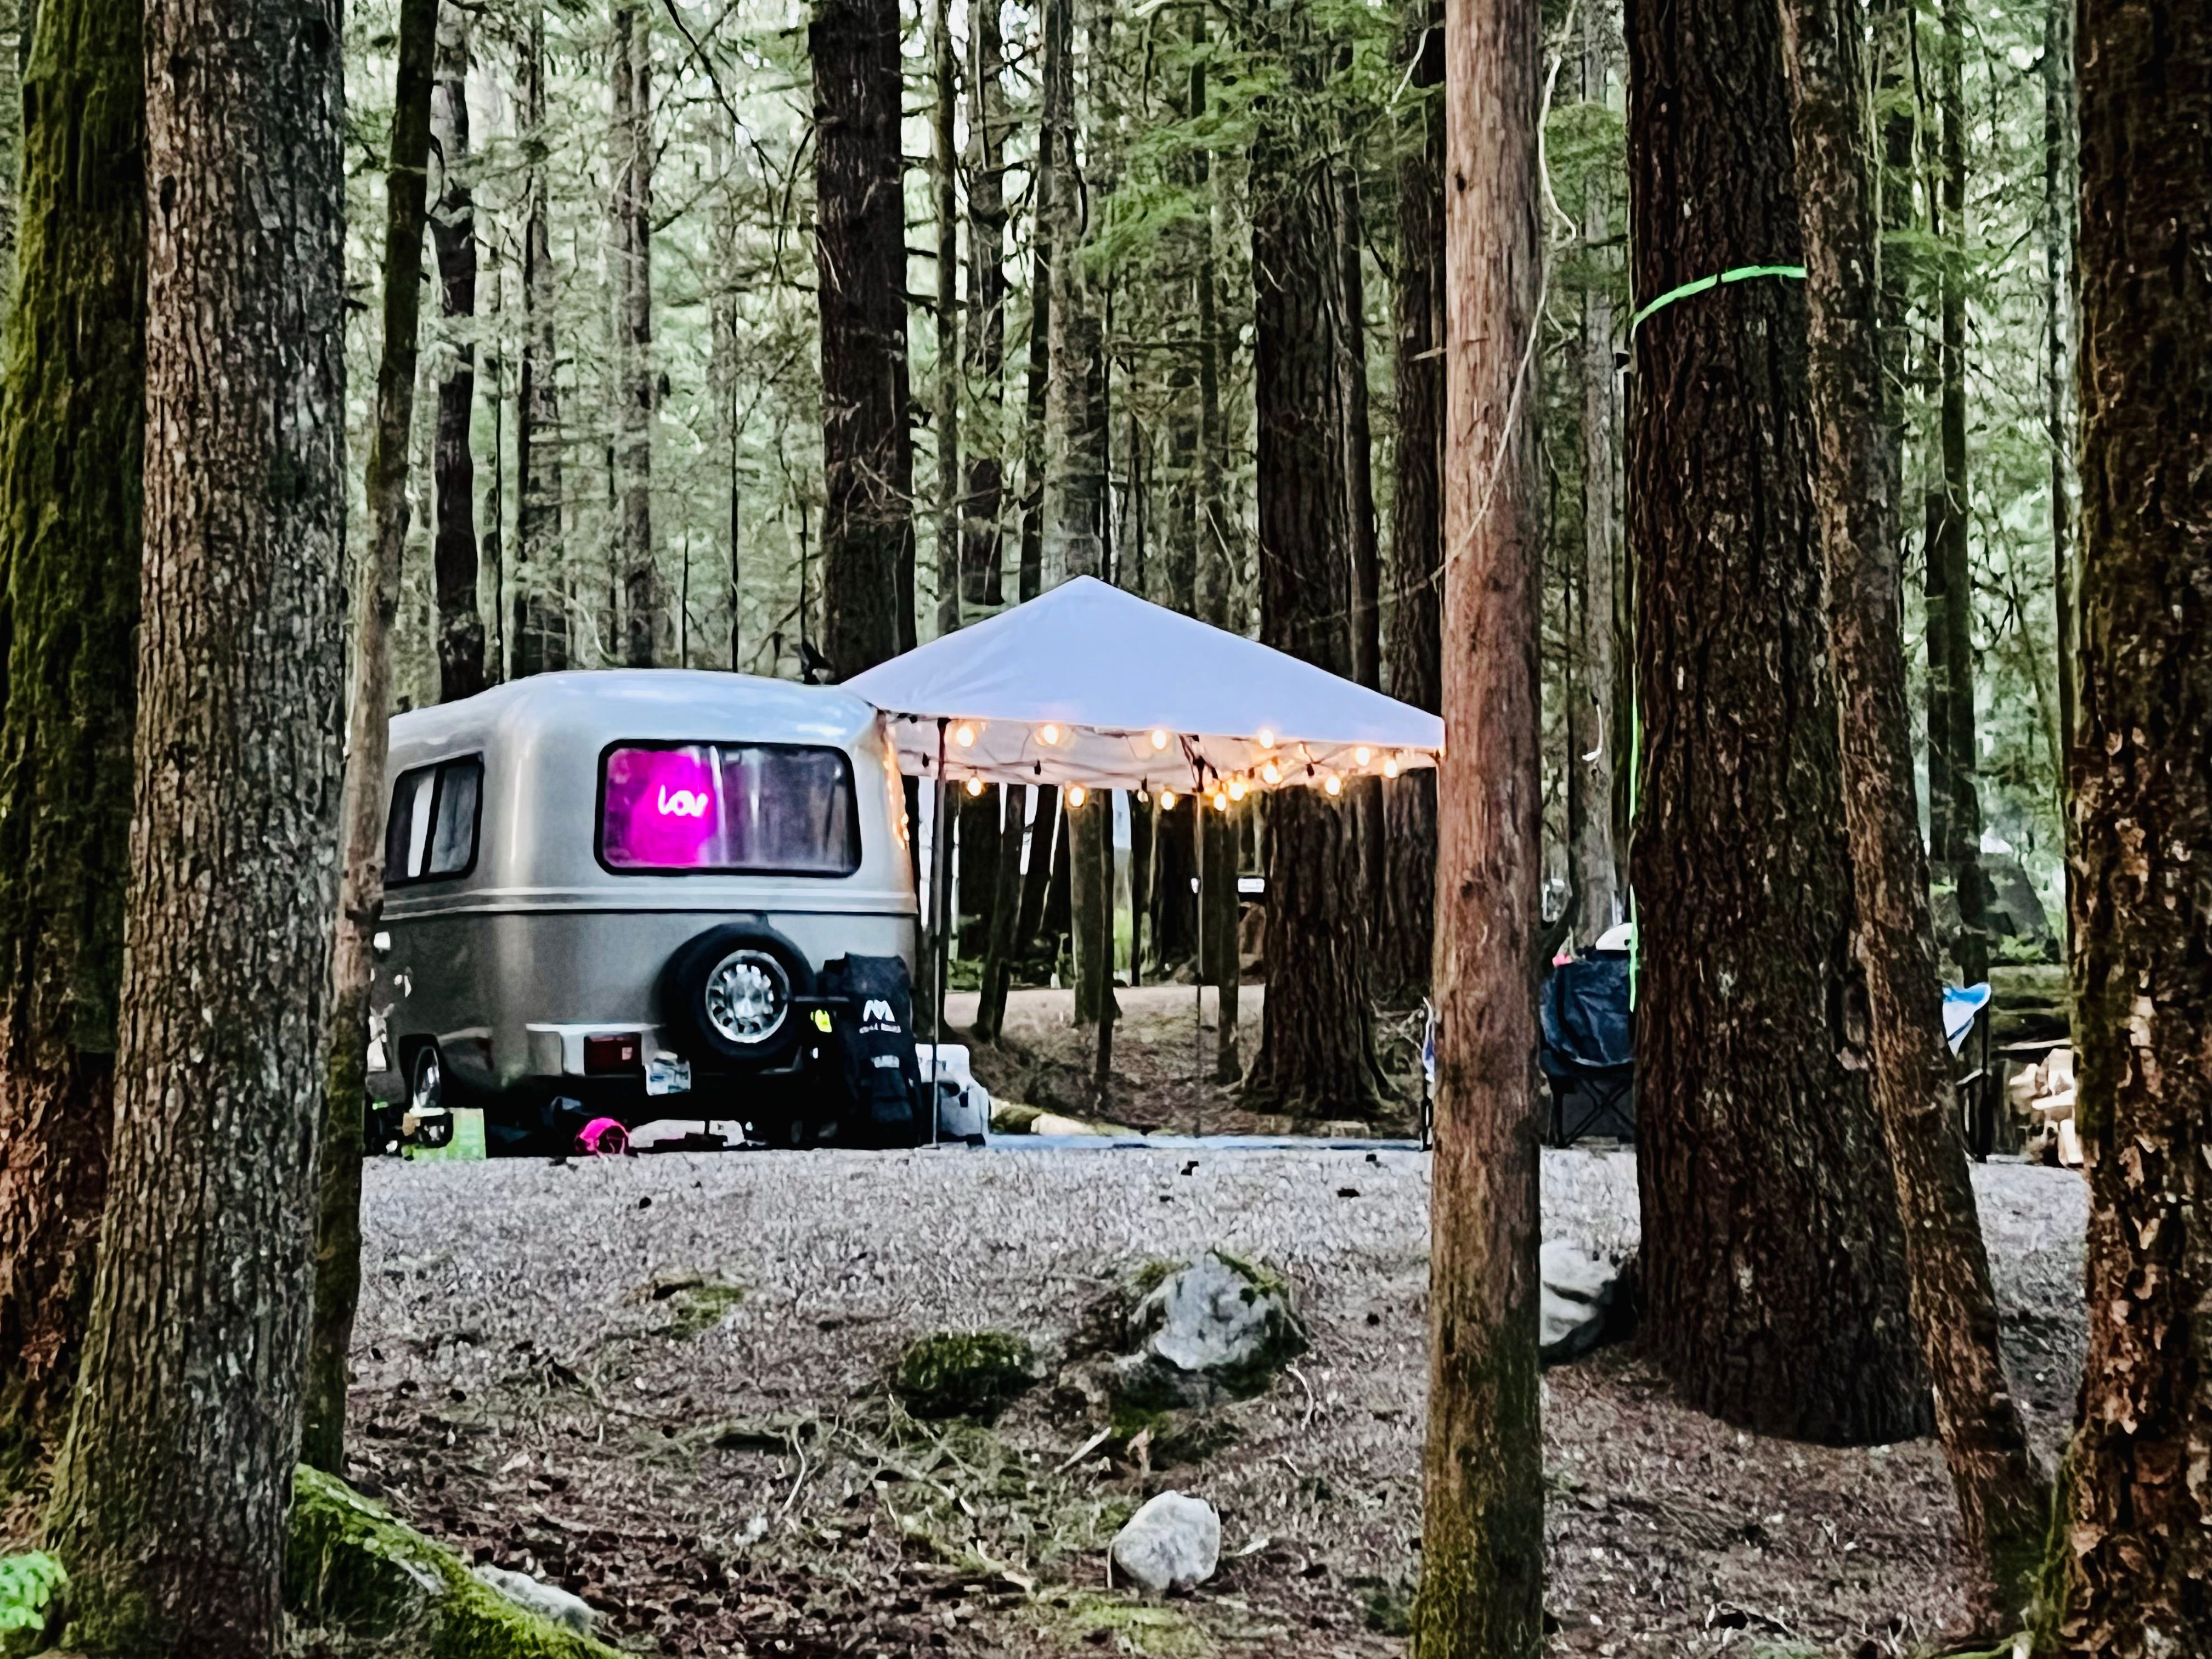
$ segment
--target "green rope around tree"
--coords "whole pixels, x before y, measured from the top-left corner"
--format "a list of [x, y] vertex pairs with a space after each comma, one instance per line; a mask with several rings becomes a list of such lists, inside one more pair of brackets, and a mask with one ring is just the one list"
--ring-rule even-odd
[[1632, 340], [1638, 326], [1652, 314], [1675, 301], [1726, 284], [1762, 277], [1778, 277], [1802, 281], [1806, 276], [1806, 268], [1800, 264], [1787, 265], [1770, 264], [1737, 267], [1684, 283], [1662, 294], [1644, 304], [1632, 317], [1627, 331]]

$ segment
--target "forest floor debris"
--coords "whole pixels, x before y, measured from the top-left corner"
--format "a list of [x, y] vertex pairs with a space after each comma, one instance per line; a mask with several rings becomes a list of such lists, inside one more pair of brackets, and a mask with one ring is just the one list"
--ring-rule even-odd
[[[369, 1167], [353, 1443], [356, 1481], [471, 1559], [529, 1573], [584, 1596], [610, 1639], [673, 1656], [1055, 1656], [1401, 1655], [1419, 1531], [1428, 1160], [1401, 1152], [970, 1151], [806, 1152]], [[1552, 1650], [1578, 1655], [1902, 1655], [1938, 1634], [1966, 1592], [1948, 1486], [1934, 1443], [1839, 1450], [1746, 1436], [1681, 1408], [1631, 1348], [1613, 1347], [1545, 1373]], [[1080, 1387], [1086, 1320], [1151, 1261], [1222, 1248], [1288, 1282], [1311, 1348], [1269, 1391], [1173, 1425], [1114, 1422], [1112, 1404]], [[2069, 1420], [2085, 1326], [2078, 1285], [2085, 1194], [2073, 1172], [1995, 1162], [1976, 1171], [2017, 1387], [2048, 1449]], [[992, 1424], [915, 1419], [885, 1387], [907, 1345], [936, 1330], [1020, 1333], [1048, 1374]], [[1106, 1582], [1107, 1547], [1145, 1500], [1172, 1488], [1212, 1504], [1223, 1527], [1218, 1571], [1192, 1594], [1152, 1604]], [[1626, 1153], [1546, 1153], [1545, 1231], [1615, 1260], [1636, 1242], [1635, 1169]], [[654, 1285], [744, 1285], [710, 1324], [676, 1331]]]

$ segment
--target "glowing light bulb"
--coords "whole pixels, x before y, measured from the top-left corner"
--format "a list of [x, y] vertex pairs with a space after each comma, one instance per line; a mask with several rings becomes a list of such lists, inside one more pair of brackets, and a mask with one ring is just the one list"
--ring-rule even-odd
[[1218, 790], [1212, 797], [1212, 803], [1217, 811], [1225, 814], [1229, 811], [1230, 800], [1226, 792]]
[[1342, 780], [1333, 773], [1324, 776], [1323, 787], [1326, 793], [1333, 797], [1341, 794]]
[[1088, 793], [1085, 787], [1079, 784], [1069, 787], [1067, 793], [1067, 799], [1070, 807], [1079, 808], [1083, 806], [1088, 798]]
[[1227, 786], [1227, 793], [1231, 801], [1241, 801], [1247, 793], [1247, 787], [1243, 779], [1237, 778], [1230, 781]]
[[981, 796], [984, 789], [984, 781], [979, 776], [971, 776], [966, 781], [965, 787], [966, 793], [972, 798]]
[[1371, 748], [1364, 744], [1355, 748], [1355, 758], [1358, 764], [1364, 767], [1369, 764], [1372, 757]]
[[1150, 735], [1152, 747], [1157, 751], [1164, 750], [1170, 739], [1170, 734], [1163, 729], [1154, 729]]
[[1261, 776], [1264, 782], [1271, 786], [1279, 783], [1281, 776], [1279, 766], [1271, 759], [1261, 769]]
[[1275, 747], [1277, 739], [1275, 732], [1270, 728], [1262, 727], [1257, 734], [1257, 739], [1261, 748], [1271, 750]]
[[1148, 804], [1151, 799], [1150, 793], [1141, 787], [1136, 793], [1135, 799], [1139, 804]]
[[956, 728], [953, 735], [956, 744], [963, 748], [974, 746], [976, 738], [976, 730], [973, 724], [964, 722]]
[[1399, 775], [1401, 766], [1397, 757], [1394, 755], [1385, 757], [1382, 766], [1382, 775], [1387, 779], [1394, 779]]
[[1048, 746], [1055, 745], [1060, 741], [1061, 731], [1056, 724], [1046, 723], [1038, 730], [1038, 736], [1041, 742]]
[[1164, 790], [1160, 795], [1160, 805], [1164, 810], [1172, 811], [1177, 801], [1177, 796], [1173, 790]]

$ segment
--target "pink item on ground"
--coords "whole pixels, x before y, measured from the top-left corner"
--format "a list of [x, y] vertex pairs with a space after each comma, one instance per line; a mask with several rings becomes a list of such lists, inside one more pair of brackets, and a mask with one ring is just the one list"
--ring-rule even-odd
[[621, 1156], [629, 1152], [629, 1137], [627, 1130], [620, 1121], [610, 1117], [600, 1117], [590, 1121], [576, 1137], [576, 1147], [580, 1153], [592, 1156]]

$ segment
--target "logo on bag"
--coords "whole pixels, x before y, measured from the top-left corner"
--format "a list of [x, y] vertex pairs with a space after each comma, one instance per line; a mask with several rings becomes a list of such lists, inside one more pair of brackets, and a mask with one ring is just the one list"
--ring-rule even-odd
[[860, 1019], [864, 1024], [872, 1021], [879, 1021], [888, 1025], [896, 1025], [896, 1022], [894, 1012], [888, 1001], [882, 999], [870, 999], [864, 1005]]
[[659, 811], [665, 816], [704, 817], [708, 809], [711, 799], [706, 793], [678, 789], [672, 793], [664, 784], [659, 789], [658, 799]]

